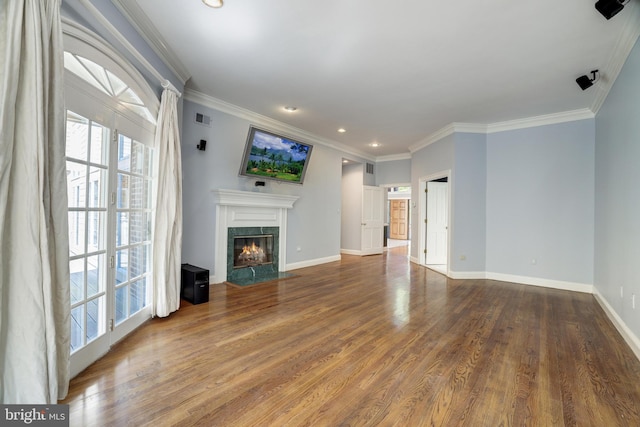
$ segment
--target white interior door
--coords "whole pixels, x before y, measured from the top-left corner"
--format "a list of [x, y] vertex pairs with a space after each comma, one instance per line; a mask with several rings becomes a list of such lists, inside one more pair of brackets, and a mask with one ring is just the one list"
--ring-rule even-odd
[[447, 264], [448, 220], [448, 182], [427, 182], [427, 197], [426, 246], [426, 264]]
[[362, 212], [361, 233], [361, 254], [366, 255], [379, 254], [383, 253], [384, 214], [384, 196], [383, 187], [365, 186], [363, 188]]

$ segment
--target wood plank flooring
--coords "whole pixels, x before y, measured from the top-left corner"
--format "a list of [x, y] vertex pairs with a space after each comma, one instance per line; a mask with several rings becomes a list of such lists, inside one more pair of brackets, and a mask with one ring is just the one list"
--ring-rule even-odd
[[241, 289], [223, 285], [211, 285], [209, 304], [192, 305], [186, 304], [167, 319], [154, 318], [117, 345], [106, 355], [72, 381], [69, 396], [71, 426], [458, 426], [640, 426], [640, 364], [605, 315], [592, 295], [485, 280], [453, 280], [407, 261], [405, 246], [379, 256], [364, 257], [344, 256], [342, 261], [295, 271], [296, 277]]

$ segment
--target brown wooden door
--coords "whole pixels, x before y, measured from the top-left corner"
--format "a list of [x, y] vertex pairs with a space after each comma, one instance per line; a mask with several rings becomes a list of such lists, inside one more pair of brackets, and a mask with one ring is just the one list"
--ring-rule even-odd
[[408, 205], [409, 199], [395, 199], [390, 201], [390, 233], [389, 237], [392, 239], [404, 240], [408, 240], [408, 216], [409, 212]]

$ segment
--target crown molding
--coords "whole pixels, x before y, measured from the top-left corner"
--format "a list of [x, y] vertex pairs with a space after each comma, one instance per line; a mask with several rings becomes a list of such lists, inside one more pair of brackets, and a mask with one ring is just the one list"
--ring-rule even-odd
[[399, 153], [401, 154], [396, 154], [383, 156], [379, 156], [375, 158], [376, 163], [383, 162], [391, 161], [404, 160], [410, 160], [411, 158], [411, 153]]
[[595, 86], [596, 94], [590, 110], [597, 114], [604, 103], [627, 59], [640, 35], [640, 6], [635, 2], [630, 2], [625, 7], [625, 9], [619, 16], [624, 14], [628, 17], [616, 45], [612, 51], [604, 69], [607, 70], [606, 75], [606, 79], [600, 79]]
[[338, 142], [327, 139], [287, 124], [249, 110], [191, 89], [186, 88], [184, 94], [184, 99], [248, 121], [256, 125], [263, 126], [267, 129], [301, 139], [306, 142], [315, 143], [372, 161], [376, 161], [375, 157], [363, 152], [354, 149]]
[[501, 122], [493, 123], [486, 126], [486, 133], [494, 133], [512, 130], [516, 130], [547, 125], [590, 119], [594, 118], [595, 114], [589, 109], [585, 108], [586, 109], [581, 109], [562, 112], [513, 120]]
[[167, 66], [180, 80], [183, 85], [191, 76], [189, 72], [175, 53], [171, 49], [165, 41], [163, 37], [139, 6], [136, 0], [111, 0], [116, 7], [130, 23], [153, 50]]
[[426, 138], [409, 147], [410, 152], [413, 153], [454, 133], [468, 133], [487, 134], [528, 128], [594, 118], [595, 114], [589, 109], [582, 109], [562, 112], [507, 121], [488, 124], [460, 123], [455, 122], [448, 125], [433, 133]]

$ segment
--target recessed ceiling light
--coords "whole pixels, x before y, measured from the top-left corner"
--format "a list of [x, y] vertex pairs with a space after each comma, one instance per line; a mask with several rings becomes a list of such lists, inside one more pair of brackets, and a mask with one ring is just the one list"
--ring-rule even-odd
[[202, 0], [204, 4], [210, 7], [217, 8], [219, 8], [223, 6], [223, 0]]
[[381, 144], [377, 142], [372, 142], [374, 143], [370, 143], [369, 146], [376, 148], [381, 146]]
[[347, 130], [343, 128], [339, 128], [338, 131], [340, 133], [345, 133], [346, 131]]
[[345, 164], [349, 163], [349, 160], [345, 159], [344, 160], [343, 158], [342, 163]]
[[295, 112], [297, 109], [297, 107], [291, 106], [285, 106], [284, 109], [285, 111], [290, 112]]

